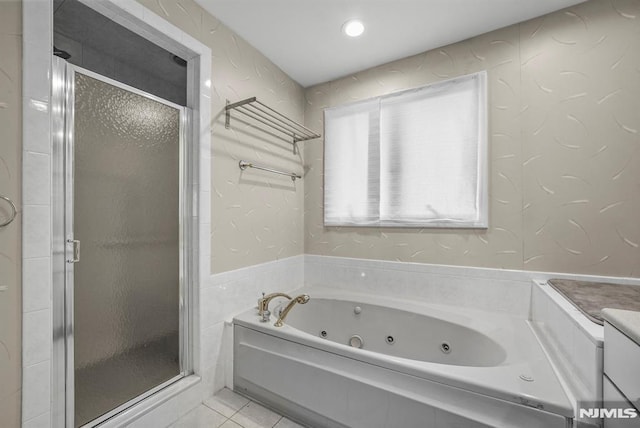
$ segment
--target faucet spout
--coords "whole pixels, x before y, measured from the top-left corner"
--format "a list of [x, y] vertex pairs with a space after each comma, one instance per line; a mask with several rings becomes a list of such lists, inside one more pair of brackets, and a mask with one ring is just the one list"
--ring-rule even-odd
[[279, 292], [275, 292], [265, 296], [263, 292], [263, 297], [258, 300], [258, 315], [263, 316], [265, 312], [268, 312], [268, 306], [271, 300], [278, 297], [283, 297], [291, 300], [292, 298], [287, 294]]
[[291, 300], [288, 304], [282, 311], [278, 319], [274, 325], [276, 327], [281, 327], [284, 325], [283, 323], [288, 314], [291, 310], [296, 304], [306, 304], [310, 299], [309, 295], [305, 294], [302, 294]]

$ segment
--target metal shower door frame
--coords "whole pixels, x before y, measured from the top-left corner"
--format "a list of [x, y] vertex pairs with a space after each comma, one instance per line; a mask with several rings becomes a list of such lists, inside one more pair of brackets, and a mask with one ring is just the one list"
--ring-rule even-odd
[[52, 134], [53, 138], [52, 157], [53, 188], [52, 193], [52, 252], [53, 344], [52, 393], [54, 400], [52, 407], [54, 426], [75, 428], [74, 385], [74, 266], [75, 249], [73, 232], [74, 228], [74, 131], [75, 75], [78, 73], [179, 110], [180, 117], [179, 154], [179, 343], [180, 374], [117, 407], [82, 427], [92, 427], [102, 423], [175, 382], [193, 373], [191, 296], [192, 282], [196, 274], [192, 271], [194, 253], [186, 249], [194, 249], [193, 222], [193, 189], [194, 175], [193, 156], [190, 149], [191, 109], [173, 103], [122, 83], [74, 65], [54, 56], [52, 71]]

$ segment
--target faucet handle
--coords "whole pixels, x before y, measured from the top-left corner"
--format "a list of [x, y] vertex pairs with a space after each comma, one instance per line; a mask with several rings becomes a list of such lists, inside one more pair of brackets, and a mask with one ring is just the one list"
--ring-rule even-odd
[[310, 296], [307, 294], [303, 294], [298, 296], [294, 299], [300, 304], [305, 304], [310, 300]]

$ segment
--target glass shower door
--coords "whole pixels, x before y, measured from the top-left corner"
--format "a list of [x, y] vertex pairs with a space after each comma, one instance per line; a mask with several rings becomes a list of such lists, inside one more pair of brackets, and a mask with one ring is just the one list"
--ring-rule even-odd
[[68, 85], [67, 129], [74, 130], [67, 138], [67, 203], [66, 222], [68, 283], [72, 284], [73, 310], [72, 358], [73, 366], [74, 426], [80, 426], [92, 422], [97, 423], [138, 399], [183, 375], [181, 336], [181, 196], [183, 108], [82, 69], [68, 66]]

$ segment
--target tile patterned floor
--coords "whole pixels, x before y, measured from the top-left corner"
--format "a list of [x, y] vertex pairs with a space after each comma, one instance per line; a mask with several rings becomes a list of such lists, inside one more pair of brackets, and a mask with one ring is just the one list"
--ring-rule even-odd
[[303, 428], [302, 426], [260, 405], [225, 388], [212, 397], [208, 398], [199, 406], [170, 426], [170, 428], [294, 428]]

